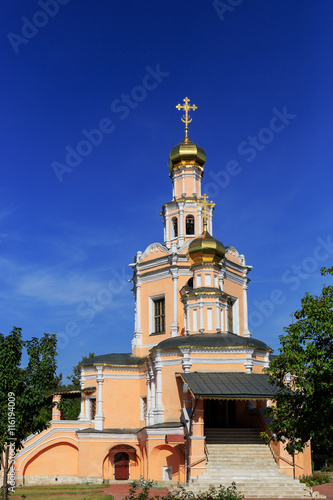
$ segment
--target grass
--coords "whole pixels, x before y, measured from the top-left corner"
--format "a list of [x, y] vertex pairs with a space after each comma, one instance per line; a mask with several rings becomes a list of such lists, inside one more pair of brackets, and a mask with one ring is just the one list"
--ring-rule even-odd
[[81, 484], [79, 485], [61, 485], [39, 486], [26, 486], [16, 487], [15, 493], [10, 493], [10, 497], [14, 499], [30, 499], [46, 500], [50, 498], [54, 500], [110, 500], [114, 497], [108, 494], [98, 493], [104, 488], [108, 486], [103, 484], [101, 485]]

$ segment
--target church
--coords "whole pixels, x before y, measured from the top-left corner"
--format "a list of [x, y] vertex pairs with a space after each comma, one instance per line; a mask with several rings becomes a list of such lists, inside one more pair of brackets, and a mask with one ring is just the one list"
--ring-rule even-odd
[[[311, 458], [310, 447], [292, 459], [281, 444], [273, 441], [268, 447], [259, 437], [259, 433], [270, 428], [264, 411], [273, 396], [273, 388], [267, 381], [264, 369], [268, 367], [272, 350], [263, 341], [253, 338], [248, 328], [247, 292], [251, 267], [233, 245], [226, 246], [213, 235], [213, 215], [214, 205], [200, 189], [206, 162], [205, 151], [189, 139], [190, 113], [197, 108], [186, 97], [176, 108], [181, 111], [185, 129], [184, 139], [170, 151], [168, 164], [172, 187], [171, 199], [162, 206], [164, 241], [150, 244], [144, 251], [138, 251], [132, 263], [135, 325], [130, 353], [102, 354], [86, 360], [81, 369], [81, 413], [76, 421], [63, 420], [60, 411], [54, 406], [50, 427], [37, 435], [29, 436], [16, 459], [17, 484], [93, 483], [144, 478], [191, 485], [192, 489], [205, 487], [212, 483], [229, 484], [233, 481], [251, 497], [251, 491], [245, 488], [256, 473], [258, 491], [258, 474], [263, 469], [271, 484], [276, 480], [280, 493], [266, 488], [265, 496], [281, 496], [281, 484], [294, 488], [294, 495], [288, 489], [287, 496], [307, 496], [303, 486], [291, 476], [311, 473]], [[55, 394], [53, 400], [58, 403], [62, 394]]]

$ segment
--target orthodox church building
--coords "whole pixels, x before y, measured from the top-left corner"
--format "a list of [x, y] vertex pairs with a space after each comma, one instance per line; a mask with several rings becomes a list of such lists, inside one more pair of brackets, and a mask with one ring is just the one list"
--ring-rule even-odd
[[[203, 150], [188, 137], [189, 111], [197, 109], [186, 97], [183, 104], [176, 107], [184, 112], [185, 138], [170, 151], [168, 164], [172, 187], [171, 200], [164, 204], [161, 212], [164, 230], [164, 241], [150, 244], [144, 251], [138, 251], [131, 266], [133, 270], [132, 280], [135, 303], [135, 325], [131, 352], [98, 355], [85, 361], [81, 370], [81, 413], [76, 421], [62, 420], [61, 414], [55, 405], [50, 427], [41, 433], [28, 438], [15, 460], [18, 484], [29, 484], [93, 482], [145, 478], [183, 483], [187, 480], [193, 487], [215, 481], [219, 483], [233, 479], [230, 468], [235, 459], [232, 453], [233, 446], [246, 446], [245, 465], [248, 469], [255, 461], [264, 447], [262, 464], [269, 464], [279, 477], [292, 480], [293, 467], [292, 459], [278, 442], [273, 442], [270, 447], [259, 440], [259, 432], [269, 429], [264, 411], [274, 392], [262, 370], [268, 366], [272, 350], [263, 342], [252, 337], [248, 327], [247, 292], [251, 267], [234, 246], [225, 246], [215, 235], [213, 224], [214, 203], [202, 193], [201, 186], [207, 156]], [[304, 453], [295, 456], [296, 476], [311, 472], [310, 451], [308, 447]], [[243, 459], [238, 455], [235, 467], [240, 472]], [[59, 401], [62, 394], [56, 394], [53, 401]]]

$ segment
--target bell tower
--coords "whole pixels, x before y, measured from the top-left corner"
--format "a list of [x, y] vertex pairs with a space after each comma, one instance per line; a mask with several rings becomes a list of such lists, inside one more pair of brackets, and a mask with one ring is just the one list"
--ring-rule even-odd
[[[185, 136], [183, 140], [171, 150], [168, 163], [172, 185], [172, 201], [163, 206], [162, 212], [164, 227], [164, 244], [169, 248], [173, 247], [180, 248], [191, 239], [200, 235], [203, 230], [203, 225], [202, 208], [198, 202], [201, 198], [201, 181], [204, 174], [204, 167], [206, 160], [206, 154], [204, 150], [191, 141], [188, 135], [188, 124], [193, 120], [189, 114], [190, 110], [195, 111], [198, 106], [189, 104], [190, 100], [186, 97], [183, 105], [179, 104], [175, 107], [179, 110], [184, 110], [184, 114], [181, 119], [185, 125]], [[212, 213], [214, 205], [210, 204], [208, 208], [208, 225], [209, 231], [212, 235]]]

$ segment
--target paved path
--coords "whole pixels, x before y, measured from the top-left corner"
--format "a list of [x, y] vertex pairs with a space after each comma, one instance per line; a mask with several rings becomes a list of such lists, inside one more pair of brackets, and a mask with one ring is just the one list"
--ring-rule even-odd
[[326, 495], [327, 499], [328, 500], [333, 500], [333, 481], [332, 479], [330, 483], [329, 483], [313, 487], [313, 490], [317, 491], [321, 494]]
[[[115, 500], [122, 500], [127, 496], [129, 495], [129, 491], [130, 485], [128, 484], [113, 484], [109, 486], [102, 492], [113, 495], [114, 499]], [[154, 488], [150, 490], [150, 496], [152, 497], [155, 496], [153, 495], [162, 497], [167, 495], [169, 491], [165, 488]]]
[[[113, 495], [114, 500], [122, 500], [129, 494], [129, 490], [130, 484], [112, 484], [106, 488], [103, 492], [109, 494]], [[318, 486], [313, 487], [313, 490], [318, 492], [323, 495], [326, 495], [327, 500], [333, 500], [333, 480], [330, 483]], [[154, 489], [150, 490], [150, 496], [153, 497], [154, 495], [162, 497], [167, 495], [168, 490], [164, 488], [160, 488], [158, 489]], [[279, 499], [272, 499], [266, 500], [277, 500]], [[292, 500], [298, 500], [293, 498]], [[250, 500], [256, 500], [255, 498]], [[264, 498], [259, 500], [265, 500]], [[287, 498], [283, 500], [288, 500]]]

